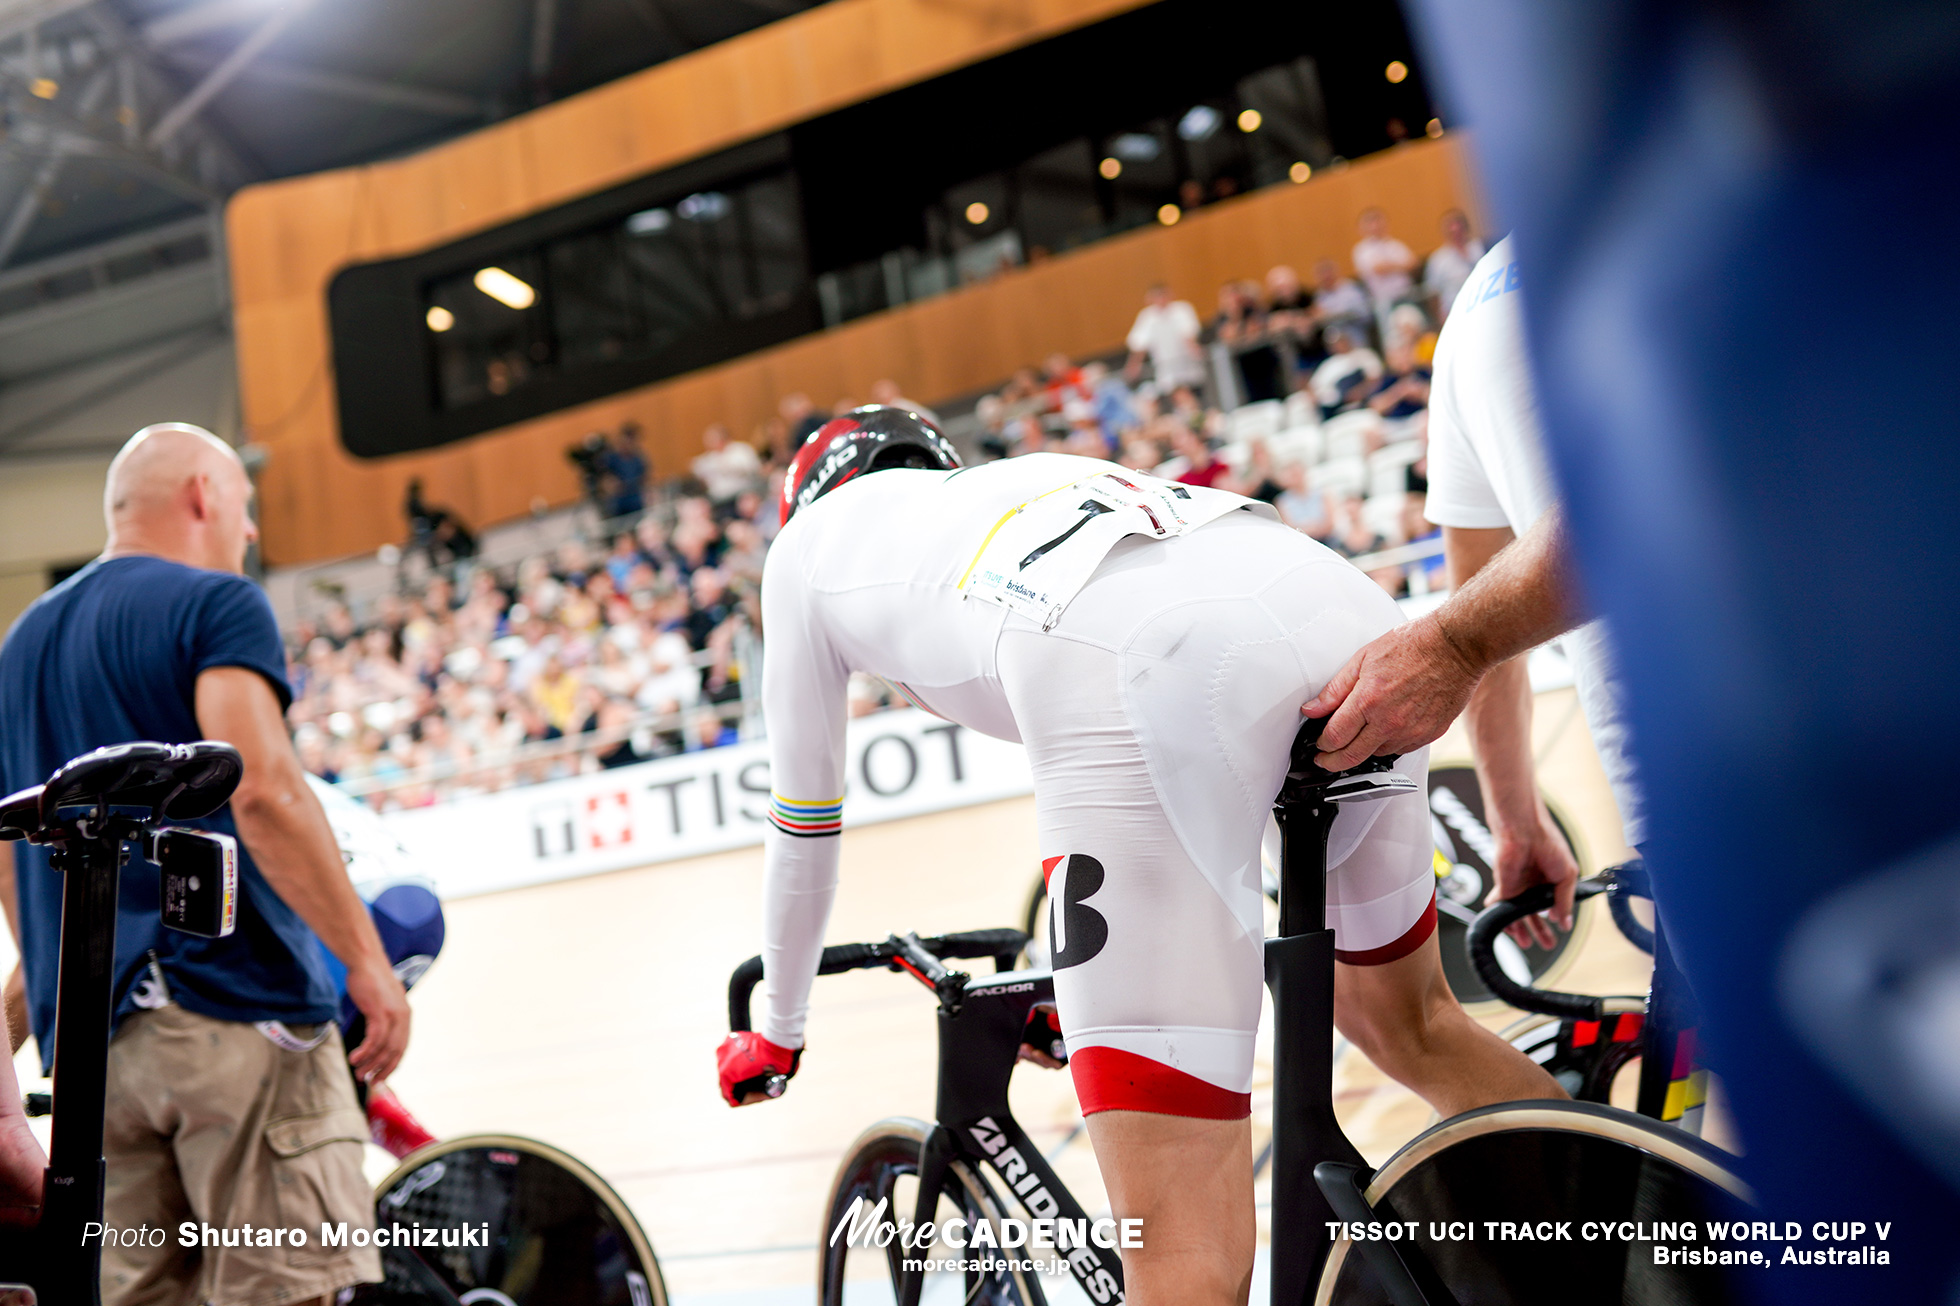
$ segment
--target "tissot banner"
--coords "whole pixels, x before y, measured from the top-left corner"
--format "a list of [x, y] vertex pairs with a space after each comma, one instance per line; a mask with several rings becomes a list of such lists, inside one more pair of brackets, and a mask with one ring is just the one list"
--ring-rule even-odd
[[[445, 899], [759, 844], [763, 838], [770, 787], [766, 742], [753, 741], [498, 793], [460, 797], [432, 807], [388, 813], [383, 819]], [[849, 775], [843, 824], [852, 827], [1033, 792], [1024, 750], [918, 711], [905, 709], [857, 719], [848, 727]]]

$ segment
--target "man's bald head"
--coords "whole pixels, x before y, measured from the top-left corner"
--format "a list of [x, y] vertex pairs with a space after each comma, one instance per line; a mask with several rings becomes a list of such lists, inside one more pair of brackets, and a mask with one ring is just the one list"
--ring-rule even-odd
[[250, 480], [237, 453], [212, 433], [189, 423], [167, 422], [146, 427], [132, 436], [111, 463], [105, 487], [104, 511], [110, 538], [109, 553], [144, 552], [197, 566], [232, 571], [241, 569], [246, 544], [257, 534], [249, 519]]

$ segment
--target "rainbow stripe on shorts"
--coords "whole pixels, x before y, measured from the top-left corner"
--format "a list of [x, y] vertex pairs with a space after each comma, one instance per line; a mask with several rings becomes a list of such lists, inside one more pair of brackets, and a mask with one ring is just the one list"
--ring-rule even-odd
[[778, 829], [787, 834], [802, 837], [818, 837], [838, 834], [841, 830], [842, 797], [830, 800], [813, 802], [790, 800], [772, 791], [768, 820]]

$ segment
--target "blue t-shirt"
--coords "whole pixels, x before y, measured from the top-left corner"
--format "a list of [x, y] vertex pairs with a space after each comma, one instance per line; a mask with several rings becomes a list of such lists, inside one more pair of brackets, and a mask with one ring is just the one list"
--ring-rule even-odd
[[[9, 793], [38, 784], [68, 759], [98, 747], [142, 739], [178, 744], [202, 738], [193, 706], [197, 676], [208, 668], [237, 666], [262, 674], [284, 705], [290, 701], [281, 642], [269, 601], [245, 578], [140, 555], [94, 561], [35, 602], [18, 620], [0, 647], [0, 792]], [[309, 1023], [331, 1020], [337, 999], [314, 935], [268, 885], [241, 844], [237, 926], [228, 938], [206, 939], [163, 928], [159, 920], [158, 869], [133, 852], [122, 871], [115, 958], [115, 1020], [133, 1011], [152, 954], [173, 999], [191, 1011], [222, 1020]], [[50, 1063], [58, 971], [62, 877], [50, 867], [47, 848], [15, 844], [24, 961], [34, 1030], [46, 1066]], [[229, 807], [192, 825], [237, 835]]]

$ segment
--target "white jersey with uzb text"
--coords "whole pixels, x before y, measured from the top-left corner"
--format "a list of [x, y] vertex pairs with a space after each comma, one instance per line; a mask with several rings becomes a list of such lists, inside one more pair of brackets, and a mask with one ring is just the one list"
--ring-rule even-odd
[[[1520, 536], [1559, 499], [1547, 459], [1524, 337], [1521, 276], [1512, 240], [1506, 237], [1477, 263], [1448, 316], [1436, 348], [1429, 425], [1429, 485], [1424, 515], [1440, 527], [1509, 528]], [[1577, 692], [1622, 817], [1626, 843], [1637, 846], [1645, 836], [1643, 807], [1618, 700], [1607, 632], [1597, 620], [1562, 637], [1572, 663]]]

